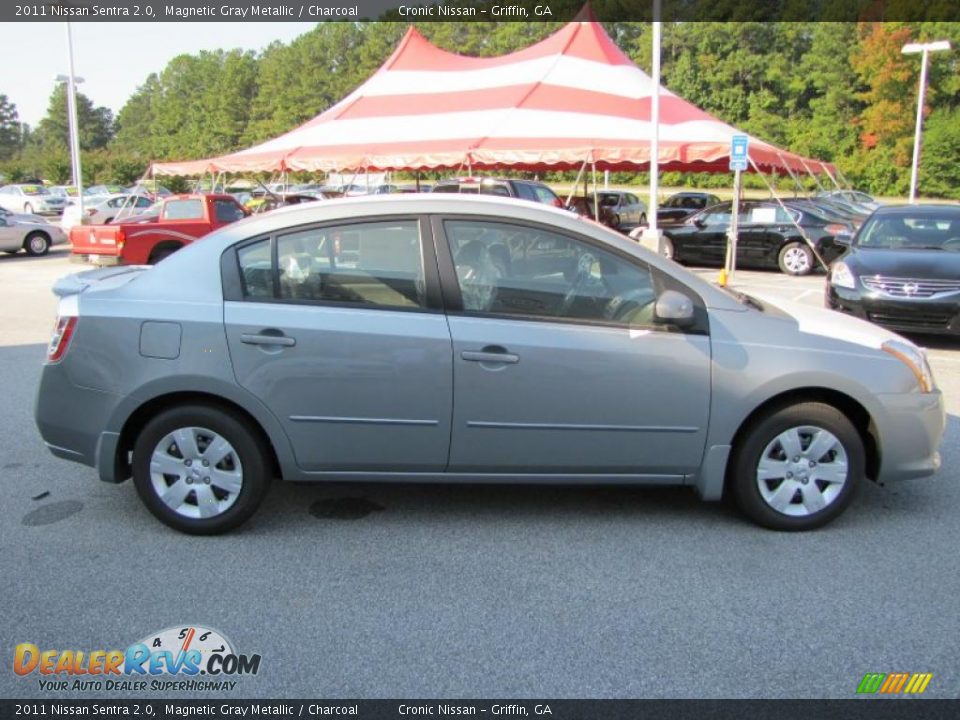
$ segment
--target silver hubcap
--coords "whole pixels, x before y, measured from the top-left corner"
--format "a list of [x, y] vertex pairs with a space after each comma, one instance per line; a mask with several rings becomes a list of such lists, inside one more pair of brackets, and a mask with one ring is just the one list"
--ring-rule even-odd
[[160, 440], [151, 457], [150, 473], [153, 489], [162, 502], [179, 515], [194, 519], [206, 519], [218, 516], [227, 510], [235, 503], [243, 484], [243, 472], [239, 457], [230, 443], [213, 431], [197, 427], [176, 429]]
[[774, 510], [787, 516], [802, 517], [819, 512], [834, 502], [841, 492], [848, 475], [848, 463], [846, 451], [836, 436], [824, 429], [813, 426], [801, 426], [786, 430], [771, 441], [761, 455], [757, 470], [757, 485], [762, 498]]
[[45, 239], [41, 237], [36, 236], [30, 239], [30, 247], [32, 251], [39, 253], [45, 249], [46, 243]]
[[787, 250], [784, 255], [784, 264], [792, 273], [801, 273], [806, 271], [809, 267], [809, 258], [806, 252], [801, 247], [794, 247]]

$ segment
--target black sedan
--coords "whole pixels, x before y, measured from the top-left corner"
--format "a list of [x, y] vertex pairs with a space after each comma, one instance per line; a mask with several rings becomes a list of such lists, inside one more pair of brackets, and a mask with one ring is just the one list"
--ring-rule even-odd
[[[777, 268], [789, 275], [806, 275], [818, 267], [817, 255], [827, 265], [844, 250], [844, 246], [834, 240], [848, 232], [848, 226], [833, 222], [798, 207], [785, 208], [775, 201], [742, 201], [740, 205], [739, 226], [736, 261], [738, 267]], [[723, 265], [726, 256], [727, 234], [731, 219], [732, 201], [710, 207], [688, 218], [682, 225], [664, 228], [664, 253], [681, 264]]]
[[703, 209], [721, 203], [720, 199], [715, 195], [702, 192], [680, 192], [669, 197], [657, 210], [658, 225], [664, 227], [681, 224], [687, 218]]
[[960, 207], [936, 205], [914, 205], [897, 207], [882, 206], [872, 214], [854, 237], [848, 252], [832, 265], [826, 288], [826, 303], [828, 307], [855, 315], [897, 331], [960, 335]]

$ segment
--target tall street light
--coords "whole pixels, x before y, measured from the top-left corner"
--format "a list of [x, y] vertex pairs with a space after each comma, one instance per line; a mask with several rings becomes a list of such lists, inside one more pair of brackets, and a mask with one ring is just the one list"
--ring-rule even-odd
[[921, 71], [919, 83], [918, 102], [914, 141], [909, 200], [911, 204], [915, 203], [917, 188], [924, 101], [927, 79], [928, 56], [930, 52], [951, 50], [951, 45], [947, 40], [925, 43], [909, 43], [902, 48], [903, 54], [911, 54], [922, 53]]
[[76, 97], [76, 85], [83, 82], [83, 78], [76, 77], [74, 67], [71, 23], [65, 22], [68, 54], [68, 76], [59, 75], [55, 78], [57, 82], [65, 82], [67, 86], [68, 117], [71, 153], [72, 174], [77, 191], [80, 214], [81, 219], [85, 216], [83, 202], [83, 188]]

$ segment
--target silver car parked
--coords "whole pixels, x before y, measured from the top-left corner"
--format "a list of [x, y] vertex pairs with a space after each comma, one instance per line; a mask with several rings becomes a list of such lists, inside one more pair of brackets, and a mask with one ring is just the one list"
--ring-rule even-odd
[[930, 475], [938, 469], [945, 408], [922, 350], [892, 332], [824, 309], [767, 304], [720, 289], [608, 229], [547, 206], [507, 199], [430, 194], [375, 196], [291, 207], [229, 225], [156, 265], [88, 271], [59, 281], [60, 315], [42, 375], [35, 413], [40, 432], [54, 455], [96, 467], [102, 480], [117, 484], [130, 476], [151, 513], [185, 533], [210, 534], [236, 527], [252, 515], [274, 476], [296, 481], [420, 481], [689, 485], [708, 501], [731, 492], [747, 516], [767, 527], [792, 531], [816, 528], [844, 511], [864, 477], [883, 482]]
[[45, 255], [53, 245], [59, 245], [67, 242], [67, 234], [59, 227], [48, 223], [44, 219], [34, 215], [23, 215], [12, 213], [0, 207], [0, 251], [13, 255], [23, 249], [27, 254], [35, 256]]

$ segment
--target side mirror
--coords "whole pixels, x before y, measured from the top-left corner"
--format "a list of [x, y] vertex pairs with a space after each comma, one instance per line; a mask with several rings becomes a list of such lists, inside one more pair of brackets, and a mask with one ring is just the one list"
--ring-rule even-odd
[[692, 224], [699, 228], [703, 229], [706, 225], [705, 221], [701, 218], [698, 217], [691, 220]]
[[654, 311], [654, 321], [663, 324], [669, 324], [679, 327], [688, 327], [694, 323], [694, 305], [692, 300], [684, 294], [674, 290], [666, 290], [657, 298]]
[[843, 246], [850, 246], [852, 243], [852, 236], [844, 234], [839, 234], [832, 237], [835, 244]]

